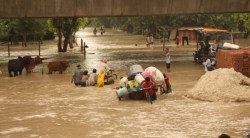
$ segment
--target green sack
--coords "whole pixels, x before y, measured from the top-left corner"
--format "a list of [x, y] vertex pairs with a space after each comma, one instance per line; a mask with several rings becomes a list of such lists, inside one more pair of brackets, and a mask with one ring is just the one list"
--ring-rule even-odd
[[170, 83], [167, 87], [167, 93], [171, 93], [172, 91], [172, 89]]

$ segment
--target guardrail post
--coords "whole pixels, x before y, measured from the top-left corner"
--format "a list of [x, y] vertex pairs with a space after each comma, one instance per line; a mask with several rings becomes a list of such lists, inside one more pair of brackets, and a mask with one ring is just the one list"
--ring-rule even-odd
[[86, 54], [86, 45], [84, 41], [84, 57]]
[[83, 52], [83, 40], [81, 38], [81, 52]]
[[39, 49], [39, 57], [40, 55], [41, 47], [40, 49], [41, 45], [40, 47], [41, 41], [40, 39], [38, 43]]
[[10, 42], [8, 42], [8, 57], [10, 57]]

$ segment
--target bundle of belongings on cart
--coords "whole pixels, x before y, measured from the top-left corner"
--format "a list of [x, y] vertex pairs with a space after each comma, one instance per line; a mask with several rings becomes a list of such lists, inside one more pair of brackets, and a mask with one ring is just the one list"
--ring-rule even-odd
[[145, 81], [146, 78], [148, 77], [153, 81], [155, 85], [153, 86], [152, 87], [153, 91], [158, 91], [158, 87], [160, 87], [161, 94], [165, 93], [169, 93], [172, 92], [170, 83], [168, 77], [161, 72], [160, 70], [155, 67], [149, 67], [144, 70], [141, 65], [136, 65], [138, 64], [130, 66], [128, 76], [120, 78], [120, 85], [117, 90], [116, 93], [120, 101], [122, 97], [129, 96], [129, 98], [134, 99], [145, 99], [146, 97], [146, 92], [144, 88], [142, 86]]

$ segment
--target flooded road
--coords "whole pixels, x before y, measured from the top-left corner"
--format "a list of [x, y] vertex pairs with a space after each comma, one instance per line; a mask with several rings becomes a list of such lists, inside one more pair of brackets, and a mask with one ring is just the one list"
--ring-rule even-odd
[[[166, 95], [158, 95], [158, 100], [151, 104], [143, 100], [122, 99], [122, 101], [118, 101], [115, 91], [118, 81], [112, 85], [106, 85], [102, 88], [94, 87], [76, 87], [70, 83], [72, 75], [76, 65], [80, 64], [90, 72], [94, 68], [98, 68], [102, 58], [107, 56], [109, 59], [108, 65], [115, 70], [119, 78], [126, 75], [130, 65], [139, 64], [143, 67], [154, 66], [163, 72], [166, 72], [163, 55], [161, 57], [162, 45], [160, 42], [155, 42], [154, 48], [147, 48], [145, 42], [145, 37], [138, 35], [130, 35], [120, 31], [109, 30], [102, 36], [93, 36], [92, 31], [93, 28], [87, 28], [76, 33], [89, 47], [86, 52], [86, 57], [81, 53], [79, 45], [65, 53], [56, 54], [57, 48], [54, 44], [48, 45], [42, 45], [41, 56], [49, 58], [41, 65], [37, 66], [32, 74], [26, 75], [25, 70], [22, 76], [13, 78], [8, 77], [6, 64], [8, 59], [5, 51], [0, 52], [1, 69], [3, 73], [0, 77], [0, 137], [13, 138], [27, 137], [50, 138], [60, 137], [71, 138], [98, 137], [102, 138], [119, 137], [136, 137], [185, 138], [213, 138], [217, 137], [222, 133], [226, 133], [235, 138], [240, 138], [249, 133], [250, 133], [250, 103], [211, 102], [201, 101], [185, 98], [184, 96], [189, 89], [192, 88], [199, 79], [205, 72], [202, 66], [194, 64], [192, 60], [192, 56], [193, 47], [176, 48], [173, 44], [168, 43], [173, 61], [171, 65], [171, 72], [166, 74], [170, 77], [173, 89], [173, 93]], [[61, 75], [57, 73], [52, 75], [47, 75], [47, 62], [55, 60], [63, 60], [72, 60], [70, 68]], [[28, 51], [19, 50], [12, 52], [11, 58], [15, 58], [19, 55], [37, 55], [39, 51], [32, 49]], [[77, 38], [78, 43], [80, 46], [80, 38]], [[45, 74], [40, 73], [43, 70]]]

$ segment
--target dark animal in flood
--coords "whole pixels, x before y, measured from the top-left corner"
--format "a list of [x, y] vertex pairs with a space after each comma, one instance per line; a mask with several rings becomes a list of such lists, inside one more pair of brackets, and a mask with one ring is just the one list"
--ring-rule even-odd
[[8, 61], [8, 67], [9, 77], [13, 77], [12, 75], [12, 71], [14, 73], [14, 77], [17, 76], [18, 75], [22, 75], [22, 71], [25, 65], [29, 64], [30, 62], [28, 59], [24, 58], [23, 59], [20, 55], [18, 58], [19, 59], [12, 59]]
[[58, 71], [60, 75], [61, 74], [68, 68], [66, 67], [69, 67], [70, 66], [69, 61], [52, 61], [54, 62], [49, 62], [48, 65], [48, 71], [49, 69], [48, 74], [52, 74], [52, 72], [54, 72]]
[[24, 56], [23, 58], [29, 61], [29, 64], [26, 64], [25, 67], [27, 73], [31, 73], [33, 69], [34, 69], [36, 65], [41, 64], [42, 64], [42, 60], [44, 60], [38, 56], [37, 56], [34, 58], [33, 58], [30, 56]]

